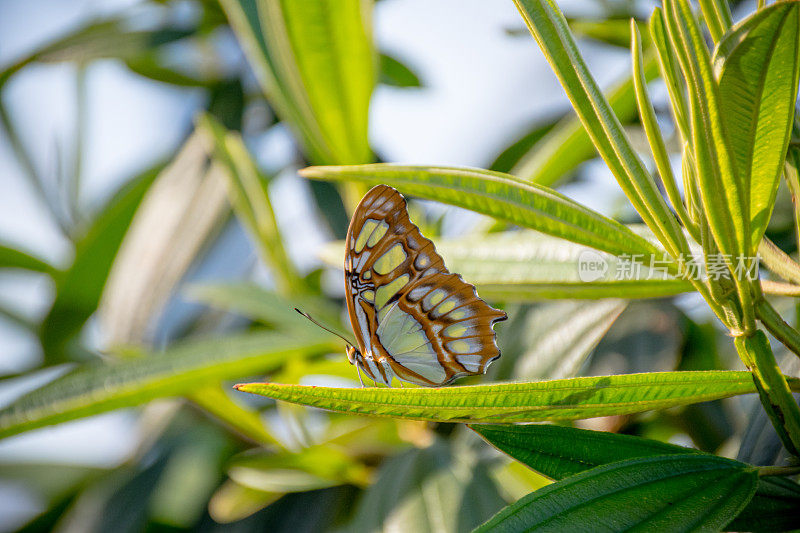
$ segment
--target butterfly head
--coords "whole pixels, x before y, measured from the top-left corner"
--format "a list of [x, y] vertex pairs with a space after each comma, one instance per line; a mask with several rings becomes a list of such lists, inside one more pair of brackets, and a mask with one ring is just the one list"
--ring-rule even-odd
[[346, 351], [347, 358], [351, 365], [355, 365], [360, 364], [363, 360], [363, 356], [358, 348], [348, 344]]

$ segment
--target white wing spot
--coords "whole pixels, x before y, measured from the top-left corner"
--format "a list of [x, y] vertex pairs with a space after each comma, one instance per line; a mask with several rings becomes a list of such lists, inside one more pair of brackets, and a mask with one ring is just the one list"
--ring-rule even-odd
[[428, 267], [431, 262], [429, 257], [425, 254], [419, 254], [415, 261], [415, 266], [418, 270], [422, 270]]

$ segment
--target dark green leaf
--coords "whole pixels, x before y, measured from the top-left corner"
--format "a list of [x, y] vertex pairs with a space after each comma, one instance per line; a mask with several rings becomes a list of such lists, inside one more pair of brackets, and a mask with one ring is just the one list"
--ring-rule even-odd
[[480, 532], [557, 531], [618, 531], [636, 529], [647, 531], [715, 531], [721, 529], [741, 511], [754, 494], [758, 481], [756, 470], [742, 463], [713, 456], [691, 454], [637, 458], [594, 468], [537, 490], [501, 511], [476, 531]]
[[533, 469], [551, 478], [558, 480], [601, 465], [628, 459], [673, 454], [687, 454], [695, 452], [690, 449], [640, 437], [551, 425], [471, 425], [470, 427], [496, 448]]

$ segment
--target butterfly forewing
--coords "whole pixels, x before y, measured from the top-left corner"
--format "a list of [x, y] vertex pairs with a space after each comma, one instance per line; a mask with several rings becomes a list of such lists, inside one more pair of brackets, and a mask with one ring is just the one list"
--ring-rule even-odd
[[348, 310], [364, 361], [364, 370], [375, 380], [389, 384], [393, 374], [405, 381], [432, 386], [447, 384], [459, 376], [483, 373], [490, 362], [500, 356], [492, 327], [495, 322], [506, 319], [506, 314], [488, 305], [477, 296], [475, 289], [458, 275], [449, 272], [429, 239], [425, 238], [408, 217], [406, 202], [402, 195], [391, 187], [380, 185], [370, 190], [358, 206], [348, 229], [345, 263], [345, 278]]

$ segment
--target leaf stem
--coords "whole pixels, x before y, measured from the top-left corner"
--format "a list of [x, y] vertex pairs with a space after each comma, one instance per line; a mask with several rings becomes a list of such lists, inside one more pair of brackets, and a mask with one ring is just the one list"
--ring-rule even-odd
[[766, 299], [761, 298], [756, 307], [756, 311], [758, 318], [771, 334], [792, 352], [800, 357], [800, 333], [783, 320], [781, 316], [773, 306]]
[[764, 331], [757, 330], [748, 336], [739, 336], [734, 339], [735, 346], [740, 357], [752, 374], [762, 405], [785, 448], [792, 454], [796, 456], [800, 455], [798, 451], [800, 447], [800, 407], [796, 402], [788, 385], [786, 378], [781, 372], [778, 366]]
[[795, 475], [800, 474], [800, 466], [764, 466], [758, 468], [758, 477], [775, 476], [791, 476]]

